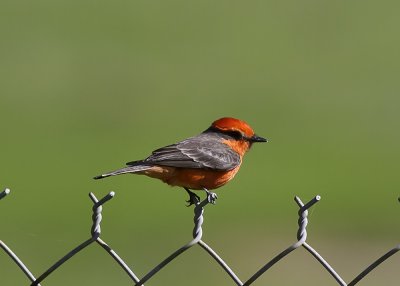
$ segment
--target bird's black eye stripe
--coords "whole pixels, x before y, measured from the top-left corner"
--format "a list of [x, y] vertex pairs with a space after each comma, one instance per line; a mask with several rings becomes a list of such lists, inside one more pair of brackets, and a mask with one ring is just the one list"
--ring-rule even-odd
[[216, 132], [224, 134], [236, 140], [246, 140], [250, 141], [250, 139], [244, 135], [244, 134], [239, 131], [231, 130], [222, 130], [212, 127], [209, 128], [205, 131], [208, 132]]
[[231, 137], [232, 137], [236, 140], [240, 140], [244, 139], [244, 135], [241, 132], [237, 131], [225, 131], [224, 133], [230, 136]]

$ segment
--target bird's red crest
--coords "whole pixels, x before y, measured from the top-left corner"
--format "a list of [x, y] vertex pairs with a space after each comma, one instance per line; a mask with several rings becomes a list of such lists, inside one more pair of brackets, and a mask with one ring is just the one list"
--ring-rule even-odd
[[212, 123], [212, 127], [216, 128], [223, 131], [238, 131], [242, 133], [246, 136], [251, 138], [254, 134], [254, 133], [253, 129], [245, 122], [241, 120], [229, 117], [225, 117], [217, 120]]

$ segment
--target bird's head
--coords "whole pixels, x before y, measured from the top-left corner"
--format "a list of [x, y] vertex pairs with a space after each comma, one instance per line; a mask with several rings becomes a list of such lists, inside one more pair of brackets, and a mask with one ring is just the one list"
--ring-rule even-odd
[[232, 146], [238, 153], [243, 154], [250, 148], [253, 143], [262, 142], [267, 142], [267, 139], [256, 135], [252, 128], [245, 122], [241, 120], [234, 118], [229, 117], [225, 117], [217, 120], [213, 122], [208, 130], [211, 130], [228, 136], [232, 139], [227, 140], [227, 144]]

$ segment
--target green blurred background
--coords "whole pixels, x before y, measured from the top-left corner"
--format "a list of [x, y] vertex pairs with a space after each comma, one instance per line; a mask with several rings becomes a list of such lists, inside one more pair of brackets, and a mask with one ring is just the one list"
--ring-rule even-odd
[[[400, 232], [399, 179], [398, 170], [400, 155], [399, 111], [400, 71], [399, 3], [395, 1], [68, 1], [2, 1], [0, 5], [0, 111], [1, 141], [0, 188], [10, 187], [13, 193], [0, 202], [0, 238], [10, 246], [37, 276], [72, 248], [89, 237], [91, 222], [91, 202], [87, 195], [90, 191], [101, 197], [111, 190], [116, 191], [116, 197], [103, 208], [102, 238], [122, 256], [140, 278], [173, 251], [191, 239], [193, 210], [185, 207], [186, 192], [140, 176], [120, 176], [101, 181], [91, 180], [94, 175], [123, 166], [125, 162], [146, 157], [154, 149], [202, 132], [214, 120], [223, 116], [239, 117], [250, 123], [259, 135], [269, 138], [269, 143], [254, 146], [233, 182], [218, 190], [218, 205], [206, 207], [203, 239], [221, 255], [244, 281], [265, 263], [296, 240], [298, 209], [292, 198], [297, 194], [305, 201], [320, 193], [322, 200], [310, 210], [309, 241], [348, 282], [367, 265], [399, 242]], [[46, 279], [42, 285], [133, 285], [128, 277], [98, 245], [92, 245]], [[195, 246], [168, 266], [145, 285], [234, 285], [232, 281], [203, 250]], [[293, 253], [261, 277], [254, 285], [338, 285], [314, 259], [302, 249]], [[365, 279], [359, 285], [398, 285], [399, 256], [394, 256]], [[5, 254], [0, 252], [0, 285], [29, 285], [28, 280]]]

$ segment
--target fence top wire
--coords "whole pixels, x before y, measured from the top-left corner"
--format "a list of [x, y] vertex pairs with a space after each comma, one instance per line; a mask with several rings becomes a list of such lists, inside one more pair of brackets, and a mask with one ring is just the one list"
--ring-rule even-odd
[[[220, 256], [208, 245], [202, 239], [203, 232], [202, 229], [204, 209], [209, 203], [213, 203], [215, 198], [210, 193], [204, 201], [196, 201], [194, 208], [194, 218], [193, 239], [183, 246], [179, 248], [152, 269], [140, 279], [111, 247], [100, 238], [103, 205], [115, 196], [115, 192], [111, 192], [99, 200], [92, 192], [88, 194], [93, 203], [92, 210], [92, 224], [89, 238], [70, 251], [51, 266], [37, 278], [36, 278], [18, 257], [4, 242], [0, 240], [0, 247], [4, 250], [23, 272], [31, 282], [31, 286], [41, 286], [40, 283], [72, 257], [94, 242], [100, 245], [120, 266], [137, 286], [143, 285], [178, 256], [193, 246], [198, 244], [203, 249], [217, 262], [233, 281], [236, 285], [247, 286], [254, 282], [274, 265], [293, 251], [301, 246], [307, 250], [328, 272], [336, 281], [340, 286], [352, 286], [356, 284], [383, 262], [400, 250], [400, 244], [396, 246], [380, 257], [372, 263], [363, 271], [347, 284], [320, 254], [307, 243], [308, 209], [321, 200], [321, 196], [316, 196], [305, 204], [297, 195], [294, 199], [299, 208], [298, 213], [298, 222], [297, 241], [281, 252], [269, 261], [247, 280], [243, 283], [236, 274]], [[8, 188], [0, 193], [0, 200], [4, 198], [11, 192]]]

